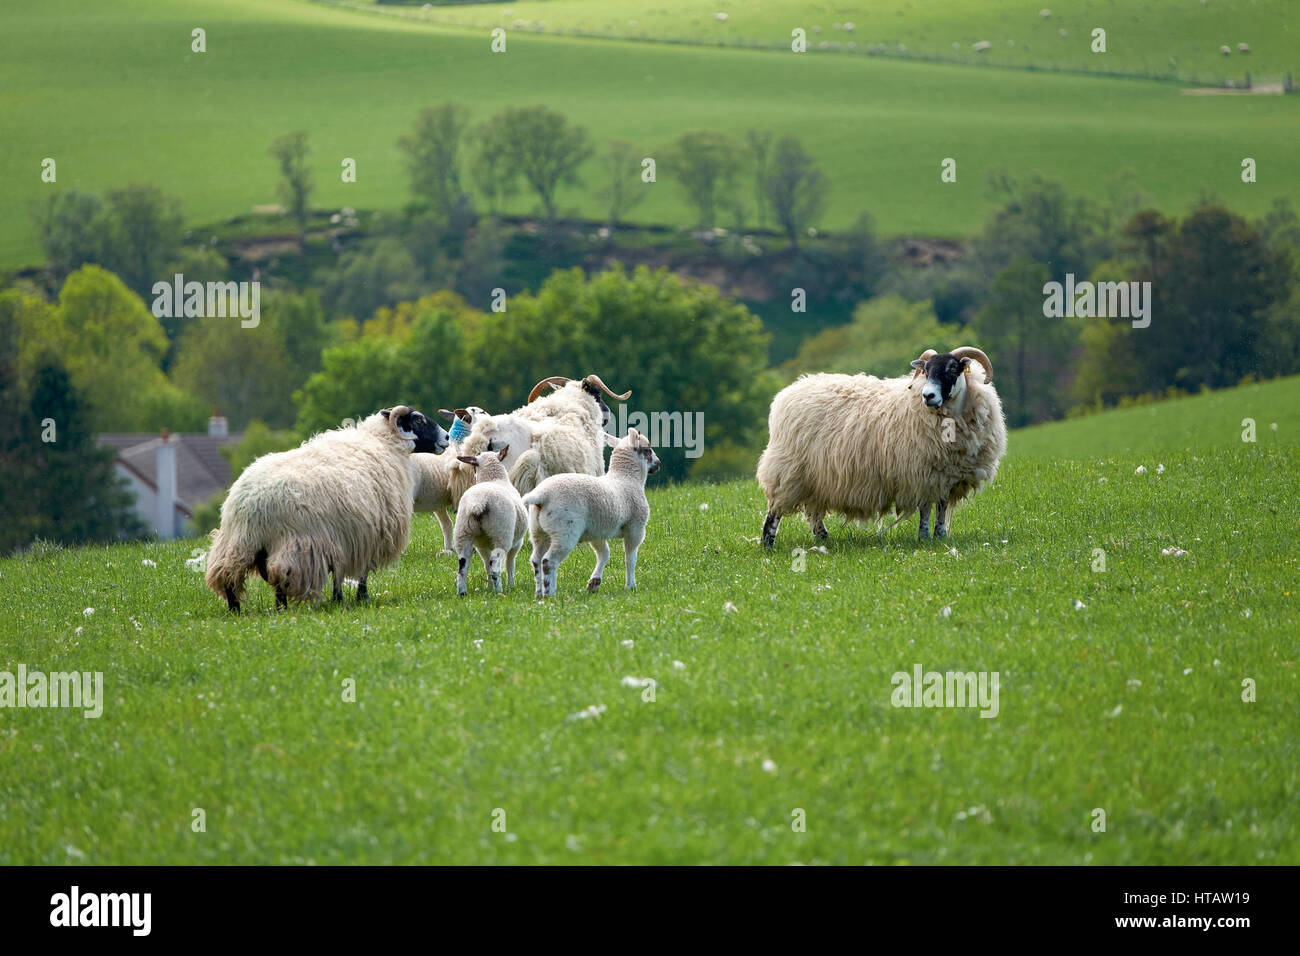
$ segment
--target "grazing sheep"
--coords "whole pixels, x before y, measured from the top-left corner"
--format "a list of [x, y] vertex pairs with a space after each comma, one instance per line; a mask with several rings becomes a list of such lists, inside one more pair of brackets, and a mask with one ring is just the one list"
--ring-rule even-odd
[[804, 376], [777, 394], [770, 407], [769, 442], [758, 463], [757, 478], [769, 503], [761, 540], [766, 547], [773, 548], [781, 517], [802, 510], [816, 538], [827, 538], [824, 516], [837, 511], [856, 521], [896, 512], [920, 511], [920, 538], [929, 538], [929, 511], [936, 506], [935, 536], [947, 537], [953, 505], [993, 479], [1007, 443], [1000, 398], [992, 385], [992, 364], [981, 350], [966, 346], [942, 355], [929, 350], [912, 363], [913, 374], [886, 379], [863, 375], [819, 374]]
[[498, 593], [502, 592], [501, 571], [504, 562], [507, 575], [507, 586], [513, 587], [516, 556], [523, 544], [527, 521], [520, 495], [511, 483], [503, 461], [508, 453], [508, 446], [496, 451], [488, 451], [476, 456], [459, 456], [459, 460], [474, 469], [475, 483], [462, 496], [457, 511], [453, 540], [458, 559], [457, 592], [466, 595], [468, 570], [472, 549], [476, 549], [483, 562], [493, 590]]
[[482, 408], [471, 406], [450, 411], [441, 408], [438, 412], [452, 421], [448, 450], [442, 454], [415, 453], [411, 455], [410, 462], [413, 480], [413, 508], [416, 513], [432, 512], [440, 523], [443, 539], [442, 553], [451, 554], [453, 528], [450, 510], [457, 506], [462, 495], [473, 482], [473, 471], [464, 472], [459, 466], [457, 457], [474, 421], [488, 415]]
[[613, 449], [608, 473], [598, 477], [582, 474], [562, 474], [547, 478], [521, 499], [526, 508], [532, 549], [531, 559], [538, 597], [555, 596], [558, 567], [580, 541], [589, 542], [598, 560], [586, 588], [591, 592], [598, 590], [609, 555], [608, 539], [624, 539], [627, 589], [635, 589], [636, 553], [644, 537], [650, 511], [645, 492], [646, 476], [656, 472], [661, 465], [647, 439], [632, 428], [622, 440], [607, 434], [603, 438]]
[[221, 509], [221, 522], [208, 556], [206, 586], [225, 599], [231, 611], [240, 612], [246, 576], [255, 569], [275, 590], [277, 608], [286, 607], [288, 599], [319, 599], [328, 575], [333, 575], [333, 599], [341, 600], [343, 578], [359, 578], [358, 599], [367, 598], [367, 574], [396, 560], [408, 544], [413, 494], [409, 457], [412, 451], [439, 453], [448, 443], [446, 431], [417, 411], [403, 405], [370, 416], [357, 425], [321, 432], [294, 450], [264, 455], [249, 465], [232, 486]]
[[513, 483], [521, 494], [529, 492], [548, 476], [563, 473], [578, 473], [598, 476], [604, 473], [604, 435], [611, 413], [602, 396], [602, 392], [619, 400], [626, 400], [631, 393], [616, 394], [594, 373], [581, 380], [572, 380], [559, 376], [547, 377], [532, 388], [526, 405], [509, 414], [490, 416], [476, 421], [462, 448], [466, 454], [474, 455], [486, 449], [491, 441], [497, 447], [507, 446], [512, 450], [505, 462]]

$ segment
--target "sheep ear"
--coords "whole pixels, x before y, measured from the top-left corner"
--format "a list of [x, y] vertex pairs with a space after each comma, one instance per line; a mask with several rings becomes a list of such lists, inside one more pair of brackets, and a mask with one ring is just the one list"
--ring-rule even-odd
[[470, 465], [477, 468], [479, 464], [477, 457], [465, 456], [457, 456], [459, 461]]
[[456, 417], [453, 412], [444, 408], [438, 410], [438, 414], [440, 415], [449, 421], [454, 421], [455, 417]]
[[382, 415], [385, 420], [389, 419], [391, 413], [391, 409], [382, 409], [379, 414]]
[[604, 436], [605, 443], [612, 448], [617, 447], [620, 441], [618, 437], [609, 433], [605, 433]]
[[508, 453], [509, 449], [509, 445], [504, 445], [499, 449], [497, 450], [498, 460], [504, 461], [504, 460]]
[[925, 361], [918, 359], [914, 360], [910, 363], [910, 367], [915, 370], [919, 371], [923, 369], [925, 365]]
[[959, 360], [961, 364], [963, 372], [969, 370], [972, 360], [968, 355], [967, 357], [963, 357]]

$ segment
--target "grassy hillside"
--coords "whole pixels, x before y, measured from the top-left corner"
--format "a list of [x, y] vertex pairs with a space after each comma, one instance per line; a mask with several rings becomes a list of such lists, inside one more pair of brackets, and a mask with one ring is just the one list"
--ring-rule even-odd
[[[1210, 79], [1253, 71], [1258, 77], [1300, 70], [1300, 17], [1291, 0], [1150, 0], [1071, 0], [1065, 3], [1014, 0], [899, 0], [893, 3], [869, 3], [862, 0], [763, 0], [759, 3], [736, 0], [661, 0], [651, 6], [627, 0], [527, 0], [510, 3], [440, 4], [425, 12], [418, 0], [404, 8], [369, 0], [325, 0], [442, 22], [487, 27], [502, 25], [508, 28], [717, 44], [788, 46], [792, 28], [803, 27], [813, 48], [826, 43], [833, 49], [886, 47], [890, 55], [938, 56], [1010, 66], [1107, 72], [1120, 71]], [[1107, 30], [1106, 54], [1091, 52], [1091, 31], [1098, 26]], [[981, 40], [993, 44], [989, 51], [977, 54], [970, 48]], [[1251, 47], [1248, 56], [1237, 51], [1243, 41]], [[1219, 51], [1223, 44], [1232, 47], [1228, 58]]]
[[[799, 136], [825, 169], [833, 187], [822, 228], [846, 227], [865, 208], [887, 234], [962, 235], [975, 230], [990, 209], [982, 191], [986, 170], [1002, 165], [1017, 176], [1039, 171], [1077, 191], [1100, 195], [1117, 170], [1128, 166], [1162, 209], [1179, 214], [1201, 193], [1216, 193], [1245, 214], [1259, 214], [1278, 196], [1300, 197], [1300, 178], [1288, 174], [1300, 99], [1289, 97], [1185, 97], [1171, 84], [844, 57], [606, 41], [515, 32], [504, 55], [491, 53], [484, 31], [431, 25], [294, 0], [209, 0], [183, 5], [157, 0], [128, 0], [109, 6], [89, 0], [52, 0], [39, 4], [8, 3], [0, 43], [0, 104], [5, 116], [0, 165], [8, 215], [0, 218], [0, 268], [36, 263], [41, 258], [27, 213], [32, 203], [57, 187], [99, 191], [132, 182], [154, 183], [182, 200], [188, 224], [198, 225], [276, 201], [276, 170], [266, 148], [274, 137], [298, 128], [310, 132], [318, 207], [392, 208], [406, 200], [406, 177], [395, 143], [423, 106], [450, 99], [463, 102], [481, 119], [508, 105], [543, 103], [588, 126], [595, 141], [629, 138], [654, 155], [684, 130], [706, 128], [735, 133], [757, 126]], [[650, 198], [635, 210], [637, 220], [685, 225], [693, 221], [668, 168], [661, 164]], [[562, 192], [562, 206], [590, 216], [601, 215], [594, 162], [583, 188]], [[1259, 183], [1240, 183], [1240, 160], [1248, 154], [1259, 162]], [[358, 182], [344, 185], [338, 173], [344, 156], [358, 160]], [[940, 160], [958, 159], [958, 183], [939, 183]], [[58, 161], [57, 185], [40, 182], [42, 158]], [[207, 53], [190, 53], [190, 30], [207, 29]], [[512, 212], [527, 213], [534, 202], [521, 195]]]
[[[201, 542], [91, 549], [0, 562], [0, 669], [102, 670], [108, 703], [98, 720], [59, 710], [0, 710], [0, 863], [206, 862], [1153, 863], [1299, 863], [1298, 791], [1295, 501], [1300, 500], [1299, 379], [1019, 432], [997, 483], [957, 513], [949, 542], [918, 545], [910, 521], [881, 537], [833, 522], [828, 552], [790, 553], [813, 543], [801, 522], [788, 520], [772, 556], [757, 548], [762, 500], [753, 482], [657, 489], [635, 595], [623, 592], [617, 550], [600, 595], [581, 592], [592, 558], [579, 551], [561, 568], [559, 600], [534, 602], [526, 573], [515, 593], [490, 597], [476, 568], [469, 597], [456, 599], [452, 558], [434, 555], [440, 533], [425, 515], [402, 565], [372, 577], [372, 604], [272, 612], [272, 595], [257, 583], [245, 616], [231, 619], [184, 562]], [[1000, 713], [891, 707], [891, 674], [923, 669], [999, 672]], [[1219, 434], [1252, 409], [1261, 426], [1253, 445]], [[653, 703], [627, 677], [655, 679]], [[1257, 682], [1257, 702], [1241, 701], [1243, 678]], [[191, 831], [193, 809], [205, 809], [207, 832]], [[1106, 833], [1093, 832], [1094, 808], [1107, 811]], [[342, 701], [343, 680], [356, 680], [356, 703]], [[791, 831], [795, 808], [806, 812], [806, 832]], [[494, 810], [505, 810], [506, 833], [492, 830]]]

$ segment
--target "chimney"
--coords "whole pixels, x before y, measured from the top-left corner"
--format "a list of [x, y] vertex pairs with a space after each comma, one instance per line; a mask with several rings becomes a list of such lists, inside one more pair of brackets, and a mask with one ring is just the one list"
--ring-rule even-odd
[[224, 438], [228, 437], [228, 422], [226, 418], [221, 416], [218, 408], [214, 407], [212, 417], [210, 417], [208, 425], [208, 433], [209, 437]]
[[176, 461], [176, 445], [169, 440], [167, 431], [163, 430], [162, 437], [156, 451], [157, 512], [156, 521], [159, 537], [163, 540], [170, 540], [176, 537], [175, 505], [177, 484]]

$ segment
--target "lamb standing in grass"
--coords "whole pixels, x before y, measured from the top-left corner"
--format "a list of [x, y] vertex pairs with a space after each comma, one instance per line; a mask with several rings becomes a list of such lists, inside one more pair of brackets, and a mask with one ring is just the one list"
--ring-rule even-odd
[[476, 419], [489, 416], [486, 411], [476, 406], [451, 410], [440, 409], [440, 413], [452, 422], [447, 451], [441, 454], [415, 453], [409, 458], [414, 486], [414, 512], [433, 512], [440, 525], [443, 538], [442, 553], [453, 554], [453, 528], [451, 510], [457, 507], [461, 497], [473, 481], [472, 469], [465, 473], [459, 468], [458, 457], [464, 441]]
[[488, 451], [476, 456], [459, 456], [459, 460], [474, 468], [475, 482], [462, 496], [457, 511], [453, 537], [455, 550], [458, 556], [457, 592], [463, 597], [467, 591], [467, 578], [472, 549], [476, 549], [483, 562], [493, 591], [502, 593], [501, 572], [503, 563], [507, 574], [507, 586], [513, 587], [516, 556], [522, 546], [527, 525], [525, 511], [519, 494], [512, 484], [503, 462], [509, 450], [506, 445], [498, 451]]
[[608, 539], [624, 539], [627, 589], [635, 589], [636, 553], [643, 539], [650, 512], [645, 493], [646, 476], [656, 472], [661, 464], [646, 438], [632, 428], [622, 440], [606, 434], [606, 443], [613, 447], [608, 472], [600, 477], [581, 474], [561, 474], [546, 478], [522, 499], [527, 515], [532, 548], [531, 558], [538, 597], [555, 596], [558, 567], [580, 541], [587, 541], [595, 552], [598, 561], [586, 588], [591, 592], [598, 590], [609, 555]]

